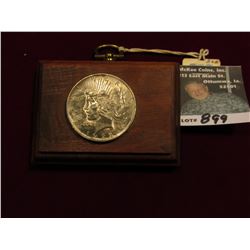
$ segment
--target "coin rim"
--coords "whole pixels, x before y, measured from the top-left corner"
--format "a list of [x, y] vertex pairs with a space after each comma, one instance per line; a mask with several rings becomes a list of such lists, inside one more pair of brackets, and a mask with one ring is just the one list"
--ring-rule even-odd
[[[96, 73], [87, 76], [78, 81], [71, 89], [68, 95], [66, 102], [66, 114], [70, 124], [75, 131], [82, 137], [88, 140], [96, 142], [108, 142], [116, 139], [125, 133], [129, 128], [133, 122], [135, 118], [136, 114], [136, 107], [137, 109], [136, 99], [134, 94], [130, 86], [122, 79], [114, 75], [105, 73]], [[115, 137], [108, 139], [93, 138], [86, 135], [81, 132], [73, 123], [71, 117], [70, 119], [69, 110], [69, 105], [68, 105], [71, 94], [76, 86], [86, 79], [95, 76], [99, 76], [101, 75], [110, 76], [115, 78], [122, 82], [130, 91], [134, 100], [135, 104], [135, 108], [130, 121], [126, 127], [125, 129], [118, 133]]]

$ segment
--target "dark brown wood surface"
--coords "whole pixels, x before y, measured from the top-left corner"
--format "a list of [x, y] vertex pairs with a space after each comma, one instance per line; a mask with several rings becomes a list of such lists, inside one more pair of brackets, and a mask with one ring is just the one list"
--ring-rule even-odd
[[[127, 163], [131, 160], [143, 164], [143, 159], [149, 163], [151, 162], [164, 164], [177, 162], [179, 146], [177, 142], [179, 130], [179, 107], [177, 83], [177, 64], [164, 62], [125, 62], [117, 61], [113, 62], [99, 61], [42, 61], [39, 68], [38, 87], [37, 97], [38, 101], [35, 112], [36, 116], [34, 135], [34, 152], [33, 154], [34, 162], [44, 161], [48, 160], [55, 163], [63, 161], [70, 158], [70, 164], [80, 158], [84, 166], [87, 160], [89, 164], [94, 163], [105, 164], [105, 161]], [[131, 127], [121, 136], [115, 140], [105, 143], [95, 143], [83, 138], [73, 130], [66, 116], [66, 103], [67, 97], [71, 89], [78, 81], [87, 76], [96, 73], [106, 73], [115, 75], [119, 77], [129, 84], [136, 98], [137, 108], [135, 119]], [[78, 156], [74, 158], [74, 154]]]

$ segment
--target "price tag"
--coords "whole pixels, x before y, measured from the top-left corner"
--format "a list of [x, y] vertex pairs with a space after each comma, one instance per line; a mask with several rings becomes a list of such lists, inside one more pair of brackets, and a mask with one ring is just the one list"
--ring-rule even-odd
[[221, 64], [220, 60], [218, 59], [208, 59], [202, 60], [195, 58], [184, 58], [182, 62], [182, 65], [185, 66], [197, 66], [195, 65], [204, 66], [220, 66]]

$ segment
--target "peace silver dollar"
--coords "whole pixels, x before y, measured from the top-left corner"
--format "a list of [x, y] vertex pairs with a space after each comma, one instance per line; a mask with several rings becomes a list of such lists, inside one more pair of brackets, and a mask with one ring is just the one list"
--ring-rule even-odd
[[126, 82], [114, 75], [103, 73], [90, 75], [80, 80], [71, 90], [67, 98], [66, 109], [67, 116], [71, 125], [76, 132], [83, 137], [89, 140], [97, 142], [106, 142], [115, 139], [123, 134], [127, 130], [134, 120], [136, 111], [136, 102], [135, 97], [131, 89]]

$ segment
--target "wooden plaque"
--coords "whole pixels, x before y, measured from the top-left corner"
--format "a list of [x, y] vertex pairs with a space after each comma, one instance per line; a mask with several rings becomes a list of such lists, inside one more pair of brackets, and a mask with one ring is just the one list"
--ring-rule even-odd
[[[99, 61], [41, 61], [39, 65], [39, 72], [36, 87], [34, 121], [32, 156], [32, 161], [36, 164], [59, 164], [102, 165], [125, 165], [158, 166], [177, 165], [179, 160], [179, 82], [178, 63], [158, 62], [126, 62], [117, 61], [113, 62]], [[72, 129], [66, 114], [66, 102], [70, 91], [75, 84], [85, 77], [97, 73], [105, 73], [114, 75], [124, 80], [131, 87], [136, 99], [136, 113], [134, 121], [127, 131], [121, 136], [115, 140], [104, 143], [92, 142], [83, 138]]]

